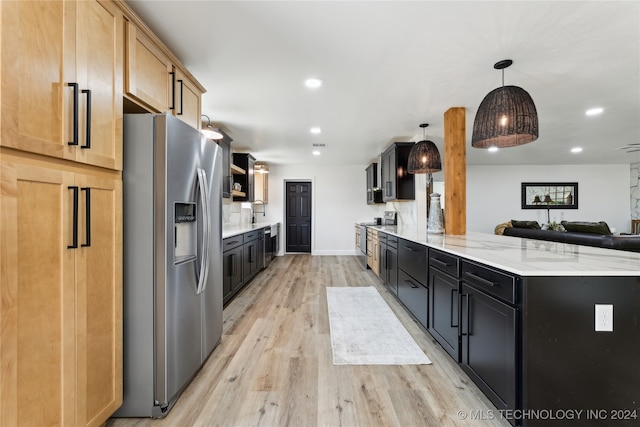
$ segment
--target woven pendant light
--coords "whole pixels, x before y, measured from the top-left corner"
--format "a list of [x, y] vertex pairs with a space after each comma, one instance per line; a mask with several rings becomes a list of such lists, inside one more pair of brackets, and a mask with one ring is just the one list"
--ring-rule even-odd
[[432, 193], [433, 185], [432, 173], [442, 170], [440, 153], [436, 145], [431, 141], [426, 140], [425, 131], [428, 124], [424, 123], [419, 126], [423, 129], [423, 138], [411, 148], [408, 159], [407, 169], [409, 173], [418, 174], [427, 174], [426, 189], [425, 193], [426, 195], [427, 233], [432, 234], [440, 234], [444, 233], [444, 221], [442, 211], [440, 207], [440, 194]]
[[530, 95], [522, 88], [515, 86], [504, 86], [504, 69], [510, 66], [513, 62], [512, 60], [503, 60], [495, 64], [493, 68], [502, 70], [502, 86], [492, 91], [482, 100], [475, 117], [472, 136], [472, 146], [478, 148], [503, 147], [510, 147], [525, 144], [538, 139], [538, 120], [536, 107]]
[[424, 132], [428, 124], [421, 124], [420, 126], [423, 130], [423, 140], [415, 144], [410, 150], [407, 169], [409, 173], [426, 173], [430, 174], [436, 172], [441, 171], [441, 159], [439, 151], [435, 144], [431, 141], [426, 140]]

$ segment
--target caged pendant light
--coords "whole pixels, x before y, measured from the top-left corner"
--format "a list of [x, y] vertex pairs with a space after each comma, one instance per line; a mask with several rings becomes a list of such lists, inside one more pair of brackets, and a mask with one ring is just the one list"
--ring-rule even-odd
[[482, 100], [475, 117], [472, 136], [472, 146], [478, 148], [487, 148], [494, 147], [505, 148], [524, 144], [534, 141], [538, 138], [538, 119], [535, 105], [530, 95], [522, 88], [515, 86], [504, 86], [504, 69], [512, 65], [513, 61], [508, 59], [497, 62], [493, 67], [502, 71], [502, 86], [492, 91]]

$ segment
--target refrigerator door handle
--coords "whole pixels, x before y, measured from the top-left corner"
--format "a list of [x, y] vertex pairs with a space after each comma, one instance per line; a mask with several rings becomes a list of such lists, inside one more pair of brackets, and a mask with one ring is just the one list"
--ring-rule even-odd
[[212, 221], [211, 214], [211, 200], [210, 189], [208, 185], [208, 178], [205, 170], [202, 170], [203, 175], [204, 179], [205, 193], [206, 213], [207, 217], [206, 242], [207, 251], [206, 252], [207, 255], [205, 267], [205, 280], [203, 283], [201, 291], [202, 293], [207, 288], [209, 271], [210, 267], [210, 258], [209, 254], [211, 245]]
[[203, 217], [203, 229], [202, 250], [201, 263], [199, 271], [198, 282], [196, 293], [199, 294], [203, 292], [206, 284], [208, 274], [209, 244], [210, 237], [209, 224], [210, 220], [209, 216], [208, 195], [208, 191], [206, 177], [206, 172], [202, 169], [198, 167], [197, 171]]

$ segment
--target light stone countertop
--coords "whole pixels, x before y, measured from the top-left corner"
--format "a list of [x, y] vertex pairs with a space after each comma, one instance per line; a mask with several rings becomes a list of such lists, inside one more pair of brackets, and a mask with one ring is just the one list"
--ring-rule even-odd
[[458, 236], [450, 235], [428, 235], [425, 230], [421, 232], [412, 227], [406, 228], [399, 226], [368, 226], [386, 233], [430, 247], [438, 249], [490, 266], [523, 276], [640, 276], [640, 253], [531, 239], [473, 232]]
[[280, 221], [275, 221], [271, 222], [262, 222], [238, 224], [223, 224], [222, 233], [222, 237], [223, 239], [241, 234], [255, 230], [267, 227], [280, 223]]

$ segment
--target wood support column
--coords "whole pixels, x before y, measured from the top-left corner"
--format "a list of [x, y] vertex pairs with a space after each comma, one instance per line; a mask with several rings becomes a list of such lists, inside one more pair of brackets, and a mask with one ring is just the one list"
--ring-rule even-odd
[[445, 212], [445, 233], [452, 235], [466, 235], [466, 120], [466, 112], [464, 107], [452, 107], [444, 113], [444, 163], [443, 168], [444, 172]]

